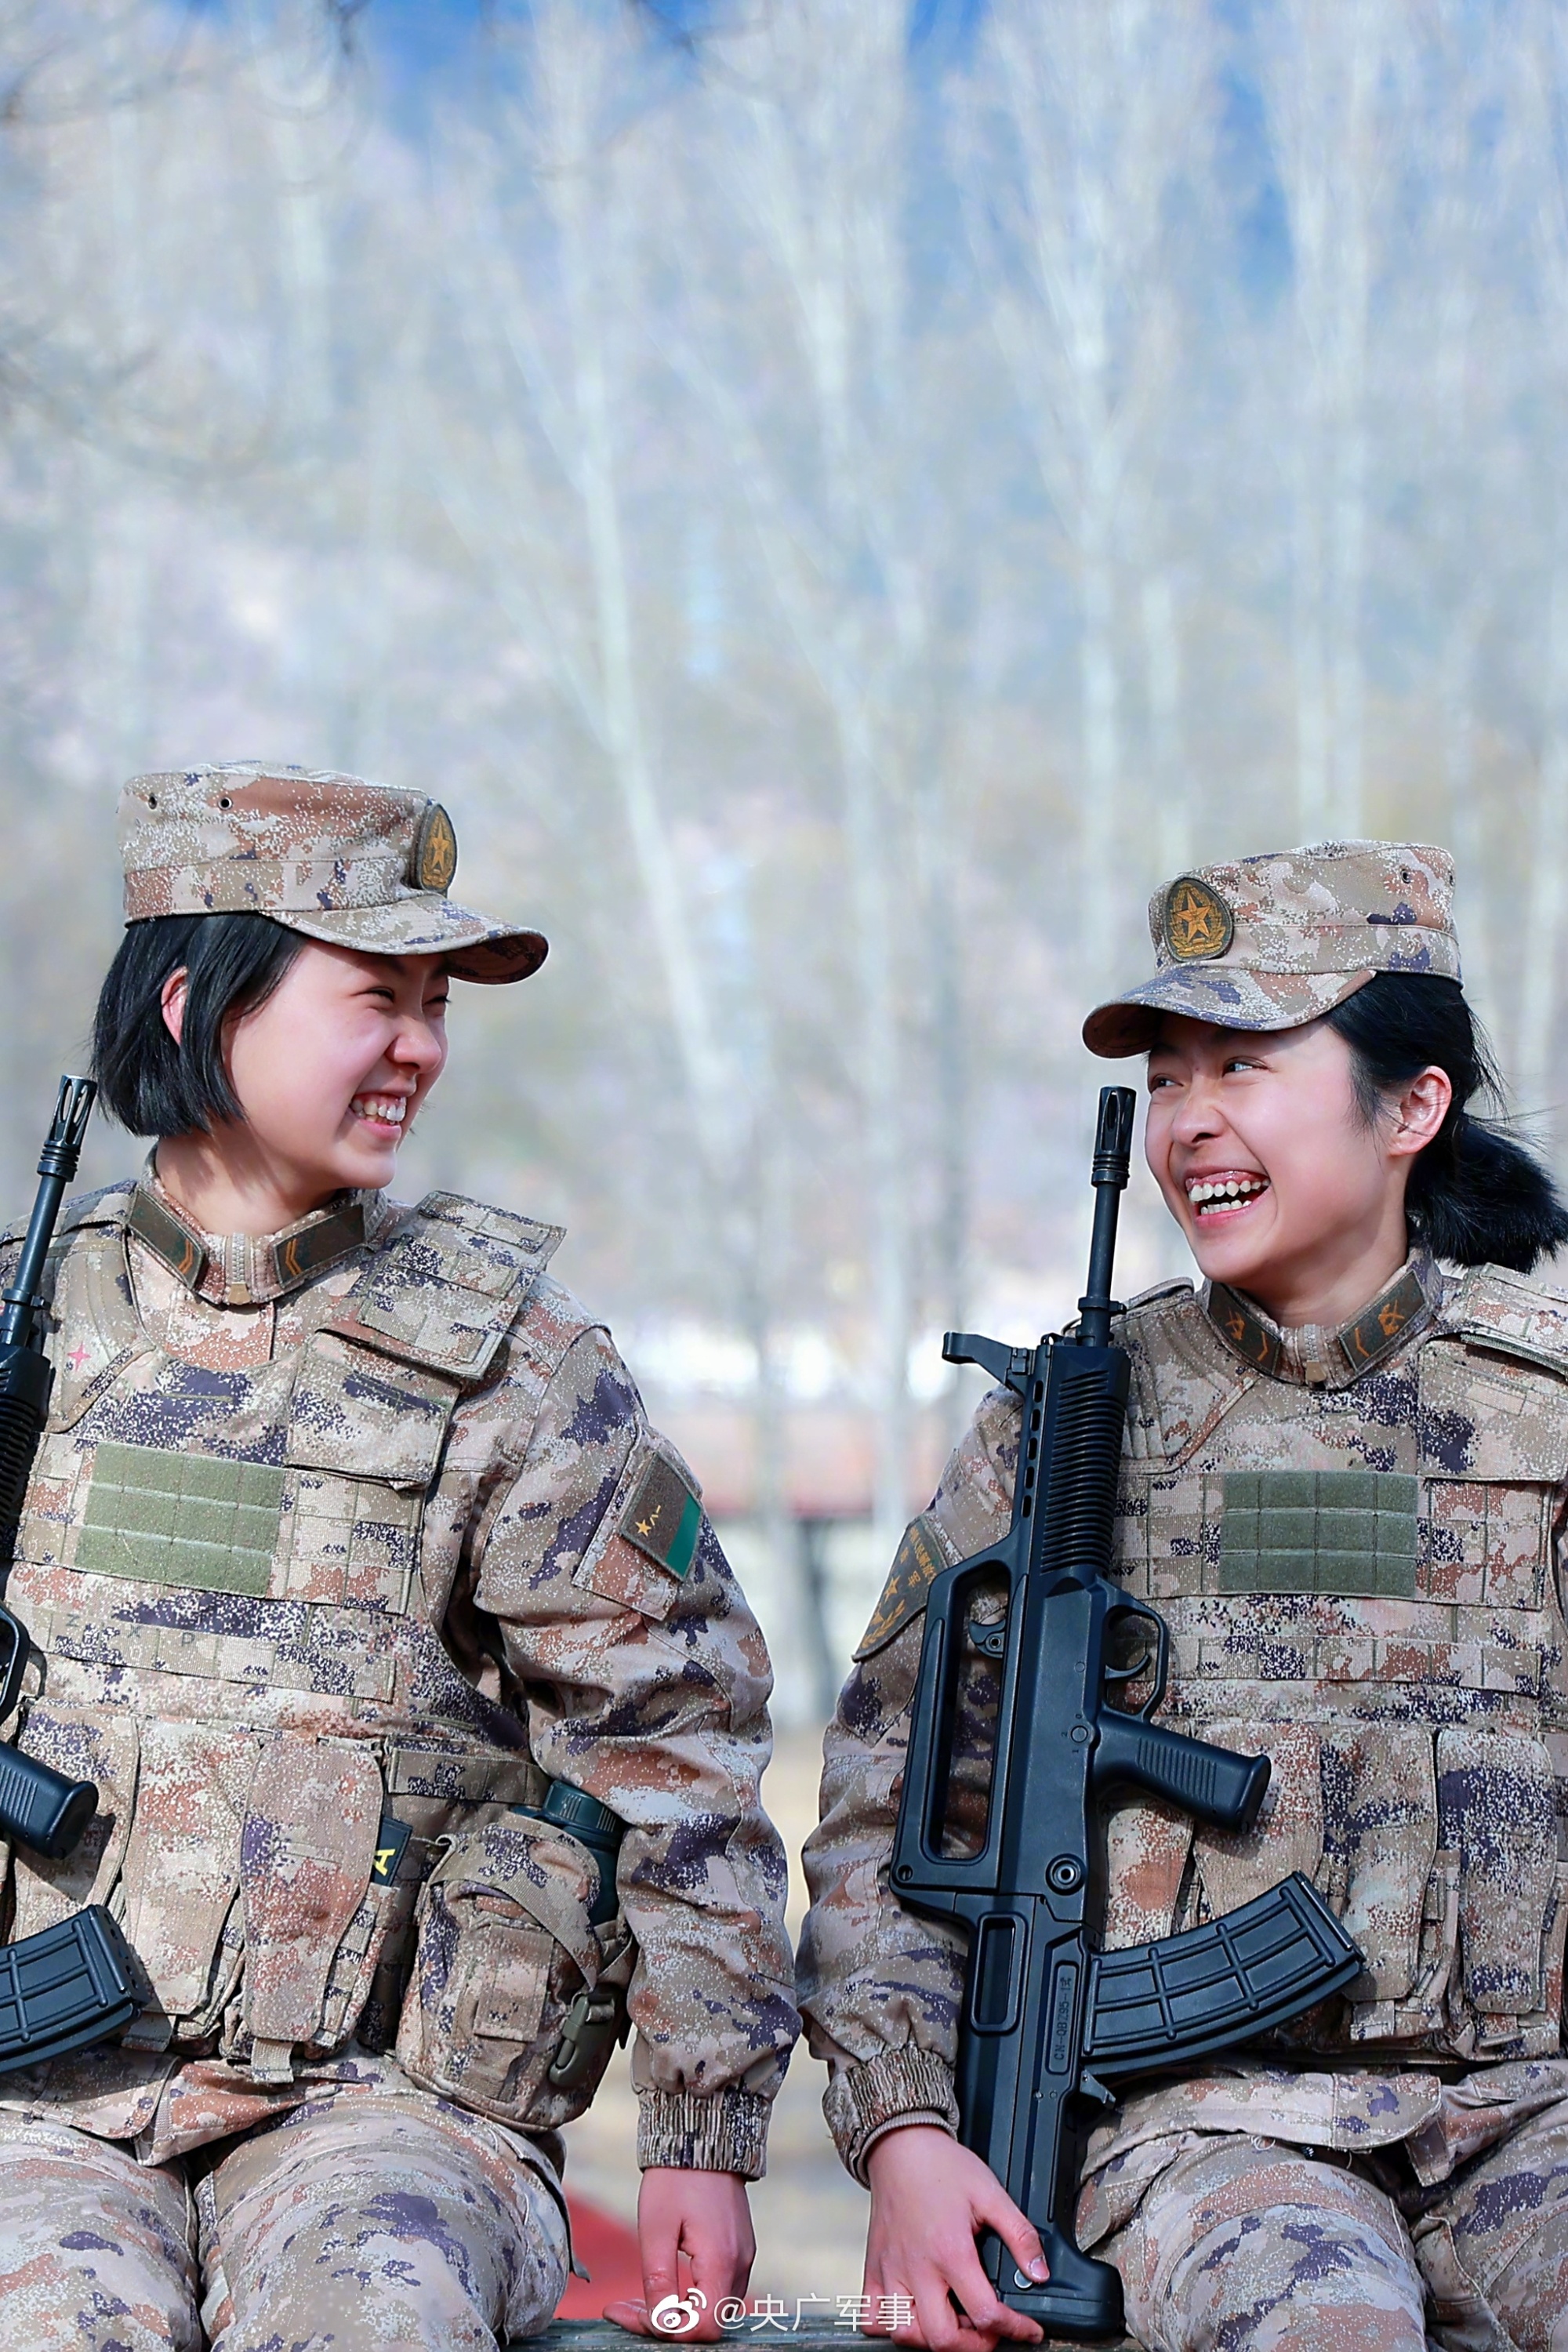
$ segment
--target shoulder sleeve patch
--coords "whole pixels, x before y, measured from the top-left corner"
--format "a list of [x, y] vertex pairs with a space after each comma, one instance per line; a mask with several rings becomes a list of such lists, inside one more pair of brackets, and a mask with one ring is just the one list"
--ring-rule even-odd
[[572, 1575], [574, 1585], [660, 1622], [668, 1616], [699, 1554], [703, 1524], [700, 1485], [672, 1445], [656, 1433], [645, 1431], [634, 1446], [602, 1520]]
[[702, 1515], [698, 1484], [673, 1457], [672, 1450], [652, 1454], [617, 1522], [620, 1536], [679, 1580], [689, 1571], [699, 1541]]
[[864, 1636], [853, 1654], [856, 1662], [863, 1661], [891, 1640], [908, 1622], [923, 1611], [927, 1589], [938, 1574], [952, 1563], [938, 1523], [931, 1513], [923, 1513], [911, 1521], [900, 1540], [885, 1586]]

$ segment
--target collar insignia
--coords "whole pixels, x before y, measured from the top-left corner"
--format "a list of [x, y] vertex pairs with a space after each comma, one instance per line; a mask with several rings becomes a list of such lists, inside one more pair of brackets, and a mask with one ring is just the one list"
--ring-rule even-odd
[[1437, 1295], [1435, 1275], [1431, 1292], [1424, 1276], [1424, 1261], [1415, 1257], [1358, 1316], [1336, 1330], [1282, 1331], [1251, 1301], [1219, 1282], [1210, 1284], [1205, 1307], [1210, 1322], [1230, 1350], [1247, 1366], [1269, 1377], [1334, 1388], [1346, 1386], [1388, 1356], [1427, 1319]]
[[193, 1293], [226, 1306], [262, 1305], [289, 1293], [362, 1246], [366, 1236], [363, 1202], [353, 1197], [312, 1214], [275, 1237], [226, 1236], [216, 1252], [174, 1206], [144, 1180], [136, 1186], [126, 1217], [126, 1227]]

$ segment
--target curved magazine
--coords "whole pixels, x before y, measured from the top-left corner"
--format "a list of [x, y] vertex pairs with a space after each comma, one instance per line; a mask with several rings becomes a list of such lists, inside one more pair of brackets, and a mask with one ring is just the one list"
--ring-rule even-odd
[[42, 2063], [73, 2050], [114, 2036], [137, 2014], [142, 2003], [133, 1988], [133, 1962], [121, 1933], [104, 1906], [95, 1905], [15, 1945], [0, 1948], [0, 2074]]
[[1248, 1905], [1202, 1926], [1144, 1946], [1098, 1953], [1091, 1961], [1083, 2059], [1089, 2069], [1105, 2080], [1181, 2068], [1198, 2057], [1255, 2041], [1349, 1984], [1363, 1969], [1362, 1956], [1308, 1879], [1295, 1872]]

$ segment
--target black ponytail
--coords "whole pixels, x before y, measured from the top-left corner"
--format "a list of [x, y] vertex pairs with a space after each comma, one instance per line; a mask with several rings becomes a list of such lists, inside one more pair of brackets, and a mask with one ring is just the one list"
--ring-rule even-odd
[[1477, 1095], [1502, 1104], [1502, 1087], [1488, 1045], [1457, 981], [1428, 974], [1384, 971], [1331, 1011], [1324, 1018], [1352, 1049], [1357, 1102], [1370, 1124], [1384, 1114], [1388, 1097], [1430, 1066], [1444, 1069], [1454, 1086], [1453, 1102], [1436, 1136], [1414, 1162], [1405, 1198], [1411, 1233], [1438, 1257], [1462, 1265], [1493, 1263], [1525, 1273], [1568, 1240], [1568, 1211], [1549, 1171], [1535, 1156], [1500, 1126], [1474, 1117], [1466, 1106]]

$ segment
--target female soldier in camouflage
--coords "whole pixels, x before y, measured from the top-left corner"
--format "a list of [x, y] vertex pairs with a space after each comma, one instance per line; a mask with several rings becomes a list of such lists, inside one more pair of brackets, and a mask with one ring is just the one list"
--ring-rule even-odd
[[744, 2284], [752, 2250], [744, 2182], [761, 2171], [767, 2110], [795, 2032], [779, 1846], [757, 1803], [769, 1677], [764, 1650], [679, 1456], [653, 1432], [605, 1329], [544, 1272], [560, 1231], [446, 1192], [407, 1210], [385, 1198], [401, 1138], [443, 1070], [447, 980], [518, 981], [542, 961], [544, 940], [452, 902], [453, 828], [434, 802], [347, 777], [247, 764], [136, 778], [121, 797], [129, 930], [99, 1003], [95, 1061], [109, 1109], [158, 1143], [144, 1174], [68, 1208], [51, 1266], [56, 1390], [8, 1591], [37, 1647], [22, 1746], [100, 1790], [97, 1821], [68, 1860], [10, 1857], [8, 1933], [20, 1939], [89, 1901], [110, 1904], [138, 1958], [144, 2006], [121, 2042], [0, 2081], [0, 2344], [9, 2352], [484, 2347], [542, 2326], [559, 2300], [566, 2251], [553, 2129], [586, 2105], [626, 2006], [637, 2031], [644, 2281], [650, 2302], [696, 2283], [710, 2303]]
[[[1158, 975], [1089, 1018], [1092, 1051], [1149, 1056], [1148, 1162], [1205, 1276], [1135, 1299], [1119, 1326], [1133, 1368], [1116, 1572], [1169, 1622], [1173, 1665], [1165, 1717], [1179, 1728], [1273, 1760], [1270, 1793], [1254, 1832], [1224, 1837], [1155, 1802], [1127, 1803], [1108, 1822], [1106, 1942], [1125, 1947], [1232, 1911], [1298, 1867], [1315, 1878], [1363, 1952], [1363, 1977], [1272, 2045], [1128, 2096], [1090, 2139], [1079, 2211], [1079, 2241], [1119, 2267], [1136, 2341], [1169, 2352], [1288, 2345], [1301, 2352], [1414, 2352], [1428, 2341], [1452, 2347], [1560, 2346], [1568, 2308], [1568, 2060], [1560, 2055], [1568, 1865], [1559, 1860], [1568, 1667], [1559, 1549], [1568, 1506], [1568, 1302], [1519, 1278], [1568, 1235], [1568, 1217], [1539, 1165], [1467, 1108], [1489, 1076], [1460, 987], [1448, 858], [1432, 848], [1337, 843], [1185, 875], [1151, 903]], [[1038, 2276], [1039, 2242], [984, 2166], [950, 2138], [961, 1953], [954, 1933], [905, 1913], [889, 1892], [888, 1861], [929, 1576], [995, 1539], [1010, 1516], [1019, 1409], [1001, 1390], [987, 1398], [897, 1559], [828, 1737], [821, 1824], [806, 1852], [814, 1904], [801, 1953], [802, 2008], [832, 2076], [826, 2106], [846, 2163], [872, 2187], [867, 2292], [912, 2299], [910, 2335], [938, 2347], [1038, 2336], [991, 2295], [973, 2241], [985, 2224]], [[977, 1653], [970, 1698], [981, 1725], [995, 1687]]]

